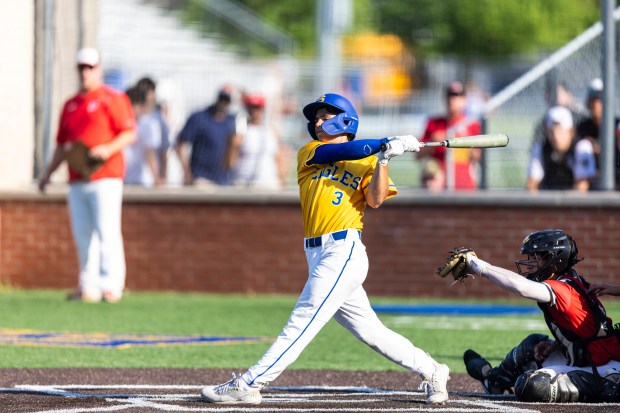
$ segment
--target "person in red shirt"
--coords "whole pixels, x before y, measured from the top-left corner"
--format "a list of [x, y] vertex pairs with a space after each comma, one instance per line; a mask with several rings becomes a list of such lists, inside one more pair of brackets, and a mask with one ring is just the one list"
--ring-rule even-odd
[[[480, 122], [467, 119], [465, 111], [467, 102], [465, 89], [462, 83], [458, 81], [448, 83], [445, 92], [447, 111], [447, 115], [430, 118], [427, 123], [421, 142], [439, 142], [451, 138], [476, 135], [481, 133]], [[472, 190], [477, 188], [477, 169], [481, 154], [480, 149], [472, 149], [462, 148], [460, 149], [451, 149], [453, 160], [453, 182], [455, 190]], [[432, 147], [418, 153], [418, 158], [432, 158], [439, 162], [442, 167], [445, 176], [452, 176], [448, 172], [449, 165], [446, 159], [446, 147]]]
[[511, 350], [500, 364], [494, 367], [478, 353], [470, 349], [465, 352], [463, 357], [468, 374], [481, 382], [485, 391], [494, 394], [514, 391], [519, 400], [530, 402], [561, 403], [566, 402], [616, 402], [620, 400], [617, 384], [620, 377], [620, 343], [612, 322], [596, 294], [584, 277], [578, 274], [572, 267], [580, 261], [577, 245], [571, 236], [559, 229], [549, 229], [531, 233], [524, 240], [520, 252], [528, 257], [516, 262], [519, 274], [490, 264], [477, 257], [472, 250], [465, 255], [468, 273], [483, 276], [502, 288], [523, 297], [534, 300], [542, 311], [553, 338], [546, 334], [532, 334]]
[[100, 161], [102, 166], [89, 176], [83, 176], [69, 165], [69, 186], [68, 203], [74, 240], [77, 248], [80, 268], [79, 288], [69, 297], [89, 302], [98, 302], [103, 299], [109, 302], [117, 302], [121, 299], [125, 283], [125, 261], [121, 225], [121, 207], [125, 166], [122, 149], [136, 140], [134, 113], [127, 95], [103, 84], [99, 55], [96, 49], [84, 48], [77, 53], [77, 69], [80, 81], [80, 91], [64, 103], [56, 139], [57, 145], [52, 158], [39, 178], [39, 190], [44, 193], [54, 171], [63, 163], [67, 151], [74, 142], [81, 141], [88, 149], [88, 157]]

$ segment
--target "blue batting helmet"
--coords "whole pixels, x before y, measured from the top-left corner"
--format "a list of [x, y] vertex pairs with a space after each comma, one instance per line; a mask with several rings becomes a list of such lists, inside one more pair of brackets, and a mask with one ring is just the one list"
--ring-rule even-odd
[[354, 139], [359, 123], [359, 118], [354, 106], [347, 98], [338, 94], [328, 93], [319, 98], [315, 101], [305, 106], [303, 110], [303, 114], [308, 121], [307, 129], [311, 136], [316, 140], [318, 139], [315, 132], [315, 115], [318, 108], [326, 106], [335, 110], [338, 112], [335, 117], [325, 121], [320, 128], [328, 135], [350, 134]]

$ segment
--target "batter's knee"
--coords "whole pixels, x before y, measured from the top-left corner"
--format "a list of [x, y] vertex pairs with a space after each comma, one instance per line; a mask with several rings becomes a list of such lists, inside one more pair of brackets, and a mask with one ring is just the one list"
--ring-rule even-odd
[[381, 342], [382, 344], [385, 335], [381, 334], [384, 330], [374, 330], [368, 329], [366, 330], [358, 330], [352, 331], [353, 335], [359, 340], [367, 345], [371, 348], [375, 350], [381, 347]]

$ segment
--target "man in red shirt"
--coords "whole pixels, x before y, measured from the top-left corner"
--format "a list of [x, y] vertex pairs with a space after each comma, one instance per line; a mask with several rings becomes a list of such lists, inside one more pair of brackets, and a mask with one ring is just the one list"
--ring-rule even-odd
[[64, 161], [67, 150], [76, 142], [80, 141], [88, 148], [88, 157], [103, 164], [91, 176], [84, 176], [77, 170], [69, 166], [69, 189], [68, 200], [73, 236], [78, 252], [80, 270], [79, 289], [69, 297], [89, 302], [98, 302], [103, 299], [109, 302], [118, 302], [121, 298], [125, 283], [125, 261], [121, 225], [121, 208], [125, 165], [121, 149], [135, 141], [135, 119], [128, 96], [103, 84], [98, 51], [91, 48], [80, 49], [77, 55], [77, 69], [80, 80], [80, 90], [76, 95], [67, 100], [63, 107], [56, 139], [57, 145], [51, 160], [39, 179], [39, 188], [43, 193], [53, 173]]
[[490, 363], [473, 350], [466, 350], [464, 360], [469, 375], [482, 382], [485, 392], [496, 394], [514, 390], [518, 399], [530, 402], [618, 402], [620, 397], [617, 385], [620, 372], [620, 345], [616, 331], [603, 306], [587, 281], [572, 268], [579, 260], [576, 242], [562, 230], [550, 229], [531, 233], [524, 239], [521, 251], [528, 258], [516, 261], [519, 274], [490, 264], [482, 260], [471, 250], [465, 256], [469, 273], [484, 277], [501, 287], [522, 297], [536, 301], [555, 340], [544, 334], [532, 334], [515, 347], [497, 367], [491, 367]]
[[[465, 113], [466, 103], [466, 93], [463, 84], [457, 81], [453, 81], [447, 85], [445, 93], [447, 110], [446, 116], [434, 117], [428, 120], [424, 135], [420, 141], [425, 142], [439, 142], [449, 138], [477, 135], [481, 133], [481, 127], [478, 121], [468, 121]], [[446, 169], [450, 166], [446, 160], [446, 147], [433, 147], [418, 153], [418, 157], [432, 158], [439, 162], [446, 176], [454, 176], [454, 189], [461, 190], [471, 190], [477, 188], [476, 177], [476, 171], [481, 154], [480, 149], [450, 149], [453, 157], [453, 175]]]

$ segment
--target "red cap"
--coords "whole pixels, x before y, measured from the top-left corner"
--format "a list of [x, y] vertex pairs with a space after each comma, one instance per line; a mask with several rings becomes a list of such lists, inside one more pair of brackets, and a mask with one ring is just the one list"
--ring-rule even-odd
[[264, 107], [265, 105], [265, 97], [259, 94], [250, 94], [244, 97], [244, 104], [247, 106], [251, 106]]

